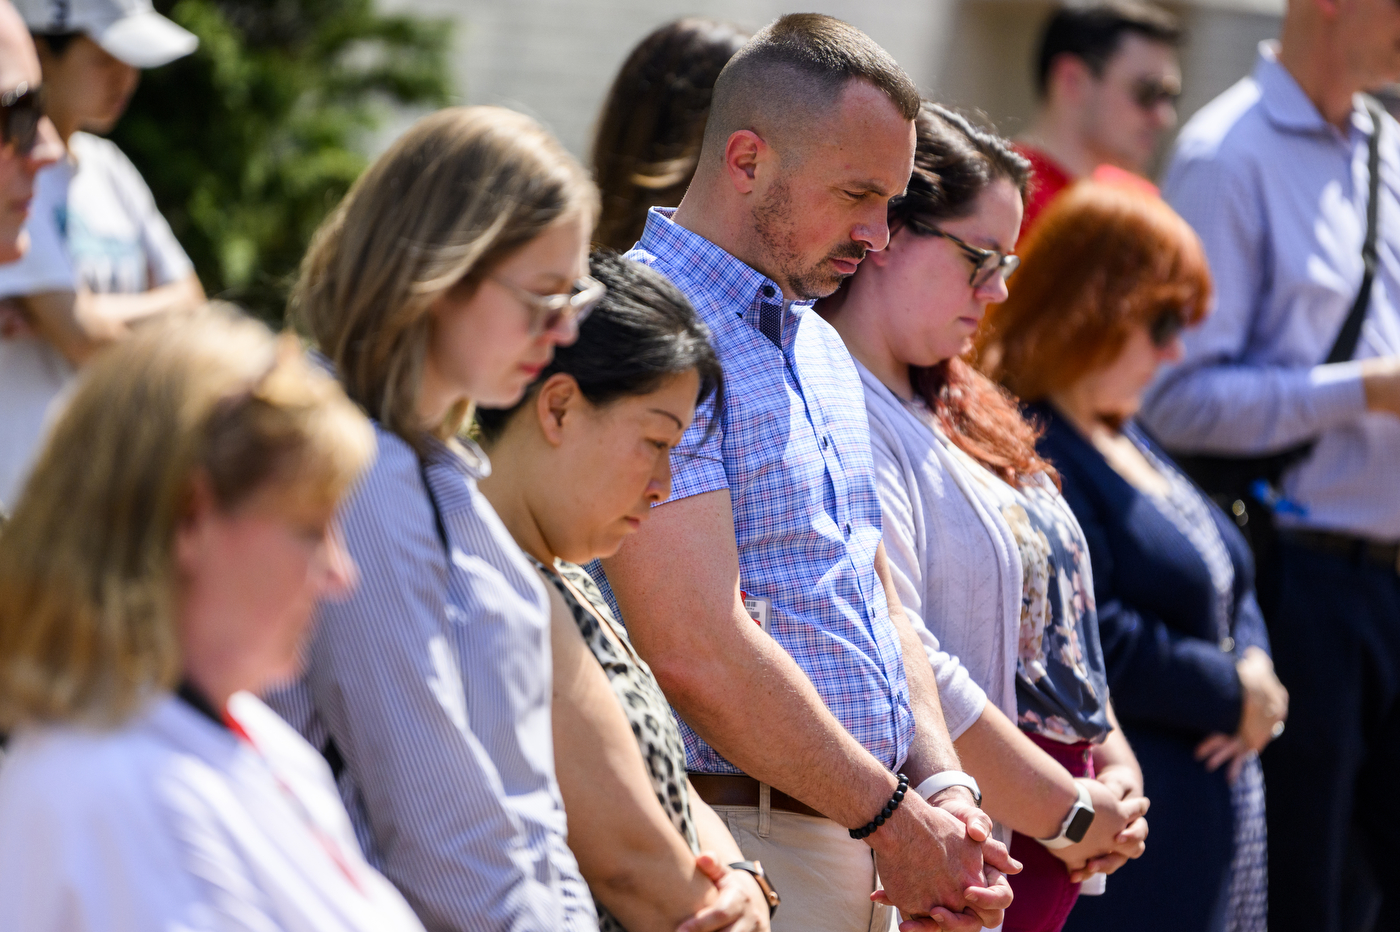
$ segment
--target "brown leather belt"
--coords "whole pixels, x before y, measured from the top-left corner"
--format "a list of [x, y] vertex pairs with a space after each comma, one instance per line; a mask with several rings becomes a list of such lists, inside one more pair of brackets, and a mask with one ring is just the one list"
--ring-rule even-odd
[[[689, 781], [702, 799], [711, 806], [734, 806], [759, 807], [759, 781], [745, 775], [736, 775], [689, 773]], [[792, 797], [774, 788], [770, 788], [770, 808], [825, 819], [823, 814]]]
[[1400, 545], [1393, 543], [1384, 543], [1358, 537], [1329, 532], [1305, 530], [1284, 529], [1279, 532], [1282, 539], [1307, 548], [1341, 555], [1355, 562], [1372, 564], [1400, 574]]

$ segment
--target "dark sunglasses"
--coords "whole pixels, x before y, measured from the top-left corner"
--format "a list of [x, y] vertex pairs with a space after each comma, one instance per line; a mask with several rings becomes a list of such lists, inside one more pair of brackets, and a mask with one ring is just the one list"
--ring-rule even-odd
[[36, 144], [39, 125], [44, 115], [42, 87], [33, 87], [22, 81], [14, 90], [0, 93], [0, 134], [3, 138], [3, 144], [13, 146], [16, 156], [28, 156]]
[[1135, 103], [1144, 110], [1152, 110], [1164, 103], [1176, 104], [1181, 95], [1181, 89], [1178, 83], [1168, 80], [1149, 78], [1143, 78], [1134, 83], [1132, 93]]
[[1021, 259], [1017, 255], [979, 248], [968, 243], [955, 236], [935, 227], [927, 225], [915, 220], [909, 220], [906, 225], [915, 233], [920, 235], [941, 237], [951, 242], [966, 256], [973, 266], [973, 270], [969, 280], [969, 285], [975, 289], [983, 287], [998, 273], [1005, 279], [1009, 278], [1019, 266]]
[[1149, 323], [1148, 331], [1149, 337], [1153, 345], [1159, 349], [1164, 349], [1185, 329], [1187, 324], [1185, 316], [1180, 309], [1170, 308], [1161, 313]]

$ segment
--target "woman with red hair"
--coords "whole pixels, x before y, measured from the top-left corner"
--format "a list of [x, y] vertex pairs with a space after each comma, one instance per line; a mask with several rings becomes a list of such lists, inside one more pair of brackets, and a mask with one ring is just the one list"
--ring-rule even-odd
[[989, 303], [1005, 298], [1029, 166], [1006, 142], [942, 108], [926, 103], [916, 122], [915, 167], [907, 189], [889, 207], [889, 248], [870, 254], [844, 288], [817, 306], [854, 355], [864, 385], [888, 557], [899, 602], [922, 641], [936, 678], [943, 713], [965, 770], [981, 784], [985, 808], [1025, 869], [1010, 879], [1016, 897], [1004, 916], [1006, 932], [1058, 932], [1080, 892], [1080, 881], [1114, 870], [1142, 852], [1147, 831], [1140, 770], [1113, 719], [1095, 623], [1087, 545], [1057, 487], [1054, 471], [1035, 450], [1035, 433], [1010, 397], [960, 358]]
[[1063, 492], [1088, 540], [1101, 640], [1116, 708], [1152, 791], [1154, 822], [1152, 851], [1112, 879], [1105, 896], [1081, 903], [1069, 920], [1069, 929], [1182, 929], [1263, 932], [1267, 916], [1263, 784], [1257, 753], [1282, 730], [1288, 695], [1273, 673], [1263, 621], [1255, 598], [1251, 555], [1239, 530], [1133, 422], [1142, 395], [1162, 363], [1181, 358], [1180, 332], [1205, 316], [1212, 287], [1202, 245], [1190, 227], [1159, 198], [1135, 191], [1082, 182], [1058, 199], [1040, 219], [1023, 252], [1021, 270], [1007, 300], [994, 310], [975, 341], [980, 367], [1022, 400], [1045, 431], [1037, 449], [1059, 469]]

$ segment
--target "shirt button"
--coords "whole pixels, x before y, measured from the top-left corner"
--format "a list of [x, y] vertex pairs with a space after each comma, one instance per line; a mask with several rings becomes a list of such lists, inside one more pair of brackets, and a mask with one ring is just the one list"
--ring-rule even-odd
[[761, 290], [764, 297], [771, 298], [774, 296], [774, 288], [770, 285], [764, 285]]
[[830, 442], [829, 434], [828, 436], [823, 436], [822, 441], [822, 445], [823, 449], [828, 449]]
[[1235, 647], [1235, 642], [1232, 637], [1226, 636], [1220, 640], [1220, 649], [1224, 652], [1232, 652]]
[[844, 525], [844, 531], [847, 538], [849, 538], [851, 531], [851, 526], [849, 522]]

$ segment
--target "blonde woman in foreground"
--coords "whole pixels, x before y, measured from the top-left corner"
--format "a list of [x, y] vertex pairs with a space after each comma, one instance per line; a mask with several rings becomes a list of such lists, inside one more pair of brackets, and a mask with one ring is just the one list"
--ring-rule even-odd
[[0, 540], [0, 727], [16, 734], [0, 778], [0, 896], [7, 929], [37, 932], [111, 929], [422, 930], [403, 898], [363, 859], [322, 757], [251, 694], [294, 669], [315, 600], [348, 591], [355, 571], [332, 529], [332, 513], [372, 455], [372, 431], [332, 380], [308, 365], [294, 342], [230, 311], [211, 309], [143, 331], [92, 365], [53, 432]]

